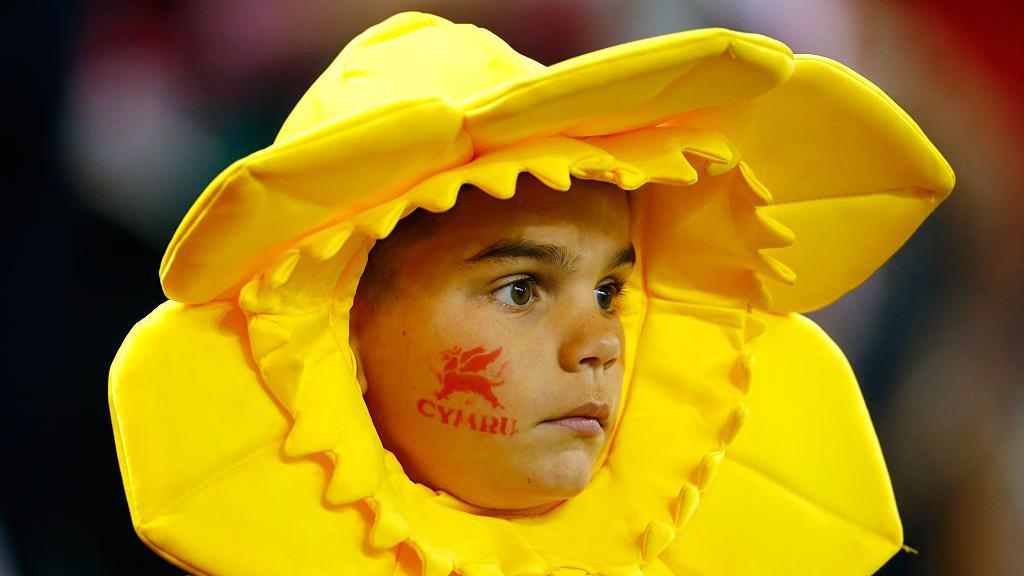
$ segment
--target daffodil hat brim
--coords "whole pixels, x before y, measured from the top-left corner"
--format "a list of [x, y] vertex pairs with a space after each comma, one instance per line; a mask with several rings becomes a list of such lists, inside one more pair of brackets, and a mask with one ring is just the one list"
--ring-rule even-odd
[[[605, 574], [867, 574], [900, 548], [902, 534], [887, 472], [855, 380], [840, 350], [811, 322], [795, 313], [826, 305], [864, 280], [902, 244], [952, 187], [953, 172], [909, 117], [873, 85], [832, 60], [798, 55], [769, 38], [717, 29], [692, 31], [621, 45], [545, 68], [519, 55], [487, 31], [421, 14], [402, 14], [370, 29], [351, 43], [301, 100], [273, 145], [236, 163], [213, 181], [187, 215], [167, 251], [160, 273], [169, 301], [132, 329], [111, 369], [110, 401], [121, 468], [136, 530], [160, 554], [195, 573], [221, 575], [303, 573], [465, 575], [580, 573]], [[485, 517], [454, 498], [412, 483], [378, 439], [361, 395], [348, 336], [348, 313], [369, 249], [413, 209], [449, 210], [466, 184], [502, 199], [513, 197], [520, 174], [532, 175], [557, 193], [577, 178], [607, 181], [629, 191], [637, 262], [623, 309], [626, 379], [613, 442], [587, 490], [544, 516], [515, 520]]]
[[522, 56], [485, 30], [414, 12], [395, 16], [355, 38], [301, 99], [272, 145], [233, 164], [212, 181], [183, 220], [164, 255], [160, 275], [167, 296], [180, 302], [202, 302], [228, 295], [272, 257], [304, 235], [335, 222], [351, 219], [404, 194], [423, 180], [493, 150], [528, 139], [559, 134], [574, 137], [607, 135], [656, 124], [689, 111], [740, 102], [771, 90], [793, 72], [792, 53], [783, 45], [766, 37], [717, 29], [691, 31], [616, 46], [545, 67]]

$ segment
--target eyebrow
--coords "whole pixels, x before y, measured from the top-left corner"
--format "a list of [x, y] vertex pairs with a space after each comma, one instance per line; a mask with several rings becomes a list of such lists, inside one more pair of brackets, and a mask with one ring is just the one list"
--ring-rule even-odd
[[[463, 261], [470, 264], [484, 261], [503, 260], [522, 258], [532, 259], [571, 272], [575, 272], [579, 261], [579, 254], [562, 245], [539, 243], [523, 238], [512, 238], [500, 240]], [[633, 246], [629, 246], [620, 250], [607, 260], [606, 269], [610, 270], [626, 264], [633, 265], [636, 258]]]
[[622, 249], [611, 257], [606, 264], [606, 269], [611, 270], [623, 265], [634, 265], [636, 261], [636, 257], [634, 247], [631, 245]]

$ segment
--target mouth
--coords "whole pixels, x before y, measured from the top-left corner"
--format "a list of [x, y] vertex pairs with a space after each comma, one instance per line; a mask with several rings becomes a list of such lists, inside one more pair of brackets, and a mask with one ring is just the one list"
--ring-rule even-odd
[[555, 418], [543, 421], [542, 424], [550, 424], [563, 427], [582, 436], [595, 436], [601, 434], [607, 426], [610, 414], [610, 410], [607, 402], [589, 401]]

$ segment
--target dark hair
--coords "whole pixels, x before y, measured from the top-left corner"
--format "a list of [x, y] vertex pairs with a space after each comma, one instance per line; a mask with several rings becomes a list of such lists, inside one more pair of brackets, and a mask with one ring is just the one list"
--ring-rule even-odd
[[357, 287], [355, 301], [364, 304], [373, 312], [380, 311], [394, 302], [403, 287], [398, 285], [398, 270], [402, 263], [403, 252], [409, 247], [433, 237], [442, 226], [442, 221], [448, 213], [434, 213], [421, 209], [417, 209], [398, 222], [391, 234], [377, 241], [369, 252], [366, 265]]

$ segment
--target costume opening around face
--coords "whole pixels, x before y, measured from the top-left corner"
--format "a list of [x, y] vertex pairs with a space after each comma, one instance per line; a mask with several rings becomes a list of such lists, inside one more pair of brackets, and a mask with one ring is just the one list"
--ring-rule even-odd
[[[466, 576], [573, 574], [628, 575], [870, 574], [901, 547], [902, 530], [883, 457], [854, 377], [839, 348], [801, 312], [818, 309], [860, 284], [900, 246], [953, 187], [952, 170], [912, 120], [877, 87], [835, 61], [792, 52], [771, 38], [721, 29], [693, 30], [615, 46], [545, 67], [517, 53], [488, 31], [421, 13], [402, 13], [356, 36], [302, 98], [272, 145], [232, 164], [209, 185], [186, 215], [167, 249], [159, 274], [168, 300], [130, 330], [110, 370], [109, 399], [120, 467], [135, 529], [148, 546], [189, 572], [220, 576], [323, 574]], [[575, 178], [607, 181], [631, 192], [633, 239], [638, 258], [622, 318], [626, 336], [624, 391], [611, 446], [585, 492], [546, 514], [525, 519], [488, 518], [453, 497], [412, 483], [379, 441], [362, 398], [348, 337], [348, 312], [370, 248], [412, 210], [447, 211], [466, 183], [506, 200], [523, 172], [559, 193]]]

